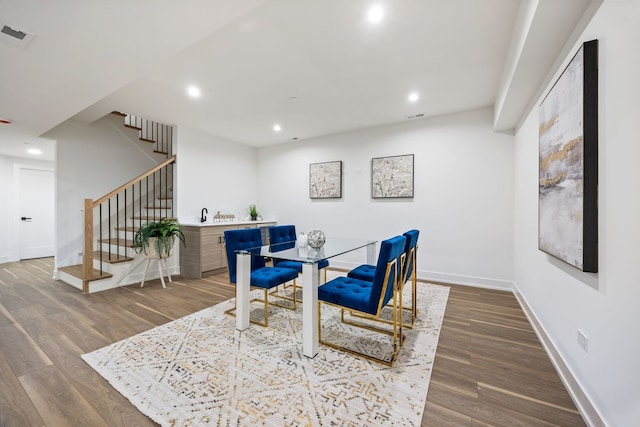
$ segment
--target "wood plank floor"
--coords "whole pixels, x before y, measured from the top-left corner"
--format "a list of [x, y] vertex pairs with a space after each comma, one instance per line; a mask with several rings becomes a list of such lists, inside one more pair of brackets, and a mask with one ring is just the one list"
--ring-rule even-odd
[[[0, 427], [27, 426], [151, 426], [156, 425], [140, 412], [81, 360], [80, 355], [225, 300], [234, 295], [234, 287], [229, 284], [226, 274], [198, 280], [177, 278], [163, 290], [158, 280], [149, 282], [141, 289], [137, 285], [86, 295], [69, 285], [52, 280], [53, 259], [46, 258], [13, 263], [0, 264]], [[452, 285], [421, 426], [581, 426], [585, 425], [512, 294]]]

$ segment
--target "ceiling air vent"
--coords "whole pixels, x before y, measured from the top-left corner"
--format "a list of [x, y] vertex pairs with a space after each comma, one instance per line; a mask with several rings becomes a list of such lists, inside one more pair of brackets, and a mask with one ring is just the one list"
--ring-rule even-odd
[[0, 22], [0, 41], [4, 43], [21, 49], [25, 49], [34, 37], [34, 35], [16, 28], [15, 27], [1, 21]]
[[419, 114], [408, 116], [407, 115], [407, 119], [411, 120], [412, 119], [420, 118], [424, 117], [424, 113], [419, 113]]

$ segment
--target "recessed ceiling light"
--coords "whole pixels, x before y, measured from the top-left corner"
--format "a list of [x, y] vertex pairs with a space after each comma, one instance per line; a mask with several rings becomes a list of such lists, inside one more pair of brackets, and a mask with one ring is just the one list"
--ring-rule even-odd
[[381, 21], [383, 16], [383, 10], [381, 6], [379, 5], [375, 5], [369, 9], [367, 17], [368, 20], [373, 23], [376, 23]]
[[187, 89], [187, 94], [193, 98], [195, 98], [200, 97], [201, 93], [200, 89], [194, 86], [189, 86]]
[[42, 151], [39, 149], [35, 148], [31, 148], [27, 150], [28, 153], [34, 155], [38, 155], [42, 154]]
[[274, 131], [279, 132], [281, 131], [281, 126], [278, 124], [274, 124], [273, 129]]
[[408, 99], [411, 102], [416, 102], [419, 98], [419, 97], [418, 93], [414, 92], [413, 92], [409, 94]]

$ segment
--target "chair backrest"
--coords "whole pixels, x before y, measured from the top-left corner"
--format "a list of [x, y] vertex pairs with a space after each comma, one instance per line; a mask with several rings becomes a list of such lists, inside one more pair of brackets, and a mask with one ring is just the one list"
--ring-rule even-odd
[[[229, 277], [231, 283], [236, 283], [236, 251], [241, 250], [246, 250], [254, 248], [258, 248], [262, 246], [262, 237], [260, 228], [247, 228], [249, 229], [230, 230], [224, 231], [226, 253], [227, 257]], [[265, 266], [265, 262], [263, 258], [259, 256], [252, 256], [251, 267], [252, 271]]]
[[[271, 226], [268, 228], [270, 245], [274, 245], [274, 251], [282, 250], [295, 247], [296, 243], [295, 242], [297, 238], [295, 226], [293, 225], [280, 225], [278, 226]], [[283, 261], [274, 257], [272, 260], [274, 266], [278, 266]]]
[[395, 237], [382, 241], [379, 254], [373, 281], [369, 303], [369, 313], [374, 314], [379, 314], [380, 310], [392, 299], [396, 286], [396, 278], [398, 259], [403, 255], [406, 242], [406, 236], [395, 236]]
[[294, 225], [281, 225], [277, 226], [271, 226], [268, 228], [269, 234], [269, 238], [270, 244], [274, 244], [286, 242], [291, 242], [296, 240], [296, 230]]
[[417, 245], [419, 234], [419, 230], [413, 229], [402, 234], [407, 238], [404, 251], [405, 253], [404, 264], [402, 267], [402, 272], [401, 281], [403, 285], [412, 275], [414, 268], [414, 264], [416, 261], [416, 255]]

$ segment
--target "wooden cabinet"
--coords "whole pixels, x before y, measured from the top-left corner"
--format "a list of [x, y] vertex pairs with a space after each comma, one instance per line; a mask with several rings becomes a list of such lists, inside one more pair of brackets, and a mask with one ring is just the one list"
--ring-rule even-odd
[[204, 227], [201, 233], [201, 252], [200, 256], [202, 265], [201, 272], [205, 272], [222, 268], [227, 267], [226, 257], [226, 253], [224, 249], [224, 232], [227, 230], [235, 229], [237, 227], [221, 226], [219, 227]]
[[183, 225], [182, 229], [185, 235], [186, 247], [180, 247], [180, 271], [182, 275], [191, 277], [200, 278], [225, 271], [227, 267], [226, 254], [224, 243], [224, 232], [228, 230], [257, 227], [261, 228], [263, 239], [263, 244], [267, 243], [268, 227], [277, 224], [274, 222], [249, 222], [245, 223], [227, 223], [196, 225]]

